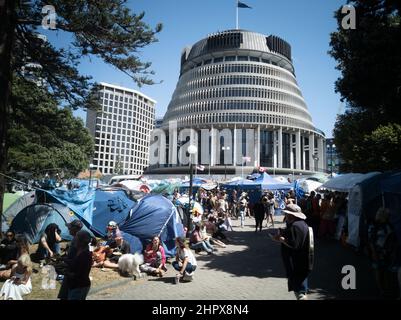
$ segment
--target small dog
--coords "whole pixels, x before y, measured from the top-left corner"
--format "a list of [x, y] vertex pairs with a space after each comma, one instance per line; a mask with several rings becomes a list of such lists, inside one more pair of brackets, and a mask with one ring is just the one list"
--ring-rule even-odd
[[143, 277], [140, 271], [139, 266], [144, 263], [144, 258], [142, 254], [136, 253], [134, 254], [125, 254], [120, 257], [118, 261], [118, 266], [120, 274], [124, 276], [131, 277], [135, 276], [135, 279]]

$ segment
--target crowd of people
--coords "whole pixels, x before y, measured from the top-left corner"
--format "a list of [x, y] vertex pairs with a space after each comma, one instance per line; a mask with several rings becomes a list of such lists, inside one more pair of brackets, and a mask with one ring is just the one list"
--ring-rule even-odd
[[[264, 192], [255, 204], [251, 202], [247, 193], [234, 190], [229, 194], [224, 190], [207, 191], [200, 189], [195, 197], [202, 207], [202, 213], [195, 206], [192, 212], [191, 230], [186, 230], [188, 237], [179, 237], [175, 239], [176, 253], [172, 266], [176, 271], [176, 283], [187, 280], [191, 281], [197, 268], [196, 254], [213, 255], [217, 248], [224, 248], [231, 241], [225, 232], [233, 230], [232, 219], [240, 219], [240, 228], [244, 227], [245, 218], [255, 219], [255, 232], [262, 232], [263, 225], [277, 231], [271, 238], [282, 243], [282, 257], [288, 280], [288, 289], [295, 292], [297, 298], [303, 300], [307, 298], [308, 286], [307, 280], [313, 265], [313, 242], [328, 239], [340, 240], [345, 244], [347, 237], [347, 205], [348, 197], [347, 193], [333, 192], [311, 193], [297, 200], [293, 191], [287, 193], [284, 200], [285, 206], [281, 211], [285, 214], [283, 220], [286, 224], [286, 229], [275, 229], [274, 216], [279, 207], [273, 192]], [[62, 256], [60, 251], [61, 233], [60, 227], [55, 222], [48, 225], [41, 236], [35, 256], [41, 267], [46, 264], [53, 264], [62, 283], [58, 296], [59, 299], [78, 300], [85, 300], [91, 285], [90, 274], [92, 267], [119, 271], [119, 261], [122, 256], [132, 253], [130, 245], [124, 238], [115, 221], [108, 222], [106, 239], [97, 239], [84, 229], [81, 220], [73, 220], [67, 226], [72, 239]], [[368, 232], [367, 246], [380, 290], [383, 296], [388, 295], [394, 283], [394, 275], [400, 279], [400, 250], [392, 227], [390, 223], [388, 210], [381, 208], [373, 220], [367, 222]], [[5, 280], [0, 292], [0, 299], [20, 300], [26, 295], [32, 292], [32, 264], [27, 239], [9, 230], [0, 245], [0, 279]], [[156, 277], [163, 277], [167, 271], [168, 260], [160, 237], [156, 234], [145, 247], [143, 251], [143, 262], [139, 266], [140, 271]], [[173, 200], [180, 198], [180, 194], [176, 190]]]

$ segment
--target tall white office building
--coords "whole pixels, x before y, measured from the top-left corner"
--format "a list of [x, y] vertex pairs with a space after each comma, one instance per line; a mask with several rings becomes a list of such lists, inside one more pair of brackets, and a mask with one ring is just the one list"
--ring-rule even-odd
[[104, 174], [127, 174], [140, 175], [148, 165], [149, 161], [149, 150], [150, 134], [154, 127], [155, 117], [155, 107], [156, 101], [135, 90], [122, 87], [106, 83], [100, 83], [99, 97], [102, 110], [98, 112], [92, 110], [88, 110], [86, 124], [95, 140], [95, 154], [92, 162], [95, 168], [99, 169]]

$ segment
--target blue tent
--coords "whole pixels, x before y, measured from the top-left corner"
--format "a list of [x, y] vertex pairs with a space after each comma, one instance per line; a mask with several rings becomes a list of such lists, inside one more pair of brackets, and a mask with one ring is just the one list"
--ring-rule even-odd
[[105, 191], [98, 189], [95, 193], [95, 197], [93, 205], [91, 229], [97, 234], [103, 237], [106, 235], [106, 227], [110, 221], [114, 221], [118, 224], [122, 223], [127, 219], [130, 214], [131, 209], [135, 206], [135, 202], [128, 198], [127, 194], [122, 190], [115, 190]]
[[[52, 204], [34, 204], [28, 206], [18, 213], [12, 222], [10, 229], [14, 231], [17, 234], [23, 234], [31, 244], [39, 242], [41, 236], [48, 225], [55, 222], [61, 230], [61, 237], [65, 240], [71, 240], [71, 237], [65, 224], [79, 218], [68, 208], [62, 204], [54, 203]], [[93, 235], [85, 226], [83, 229], [89, 231]]]
[[262, 189], [265, 190], [289, 190], [293, 188], [293, 184], [286, 182], [282, 182], [275, 179], [266, 173], [262, 173], [258, 178], [253, 181], [256, 185], [257, 184], [261, 185]]
[[129, 198], [124, 190], [120, 189], [101, 190], [101, 189], [94, 190], [90, 188], [85, 184], [81, 184], [79, 189], [69, 190], [65, 188], [60, 188], [49, 191], [45, 190], [36, 190], [37, 203], [57, 203], [62, 204], [70, 210], [90, 229], [98, 236], [104, 237], [106, 234], [106, 228], [110, 220], [119, 223], [123, 222], [128, 216], [131, 209], [135, 206], [135, 202]]
[[184, 236], [183, 225], [175, 207], [171, 201], [160, 195], [149, 195], [140, 200], [133, 209], [128, 219], [120, 224], [119, 225], [120, 230], [136, 237], [140, 239], [145, 246], [151, 238], [156, 235], [159, 235], [162, 242], [163, 242], [167, 256], [174, 256], [175, 252], [175, 243], [174, 239], [179, 236]]

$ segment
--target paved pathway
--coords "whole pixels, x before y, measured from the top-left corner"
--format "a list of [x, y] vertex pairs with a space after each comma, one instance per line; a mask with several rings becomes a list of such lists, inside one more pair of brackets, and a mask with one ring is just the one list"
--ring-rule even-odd
[[[232, 240], [226, 248], [219, 248], [215, 255], [195, 254], [199, 265], [193, 282], [187, 283], [174, 284], [174, 277], [176, 273], [172, 266], [168, 264], [168, 271], [164, 278], [149, 277], [135, 281], [130, 279], [119, 280], [110, 287], [93, 288], [87, 299], [146, 300], [247, 300], [295, 300], [294, 294], [287, 291], [287, 284], [280, 253], [280, 245], [274, 242], [268, 237], [266, 228], [261, 232], [254, 233], [253, 219], [247, 218], [245, 227], [241, 229], [238, 221], [233, 221], [235, 231], [227, 233]], [[364, 256], [358, 255], [351, 250], [343, 247], [337, 242], [323, 242], [316, 245], [316, 258], [315, 269], [310, 278], [311, 293], [308, 298], [315, 300], [326, 299], [377, 299], [374, 280], [368, 262]], [[346, 291], [341, 288], [342, 266], [348, 264], [355, 265], [357, 273], [357, 289]]]

